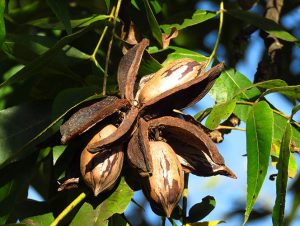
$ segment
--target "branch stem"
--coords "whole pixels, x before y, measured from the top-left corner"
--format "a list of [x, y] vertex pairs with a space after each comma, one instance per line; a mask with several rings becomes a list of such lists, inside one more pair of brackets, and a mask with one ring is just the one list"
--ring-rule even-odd
[[108, 68], [111, 52], [111, 50], [115, 33], [116, 22], [118, 17], [119, 12], [122, 0], [118, 0], [115, 12], [114, 14], [113, 25], [111, 38], [108, 47], [108, 49], [106, 57], [104, 73], [103, 87], [103, 91], [102, 93], [104, 97], [106, 94], [106, 90], [108, 74]]
[[75, 199], [60, 213], [51, 224], [50, 226], [57, 226], [71, 211], [85, 199], [87, 195], [85, 195], [87, 194], [83, 192]]
[[220, 3], [220, 11], [219, 9], [220, 19], [218, 33], [217, 39], [213, 50], [210, 56], [205, 68], [207, 68], [210, 64], [216, 53], [216, 51], [218, 47], [222, 31], [223, 24], [224, 12], [224, 4], [222, 0]]
[[[101, 44], [108, 29], [108, 26], [105, 26], [100, 37], [96, 46], [93, 52], [90, 56], [90, 60], [94, 62], [95, 66], [103, 73], [105, 74], [105, 70], [101, 67], [96, 58], [96, 55]], [[113, 7], [111, 12], [109, 16], [110, 16], [109, 20], [110, 22], [113, 17], [113, 15], [115, 11], [115, 7]]]
[[223, 129], [236, 130], [243, 131], [247, 131], [243, 128], [238, 127], [226, 126], [221, 125], [216, 128], [218, 130]]
[[[290, 120], [290, 117], [279, 111], [274, 109], [271, 110], [276, 114], [281, 116], [287, 119], [288, 120]], [[239, 101], [237, 101], [237, 104], [252, 105], [256, 104], [254, 103], [256, 102]], [[299, 128], [300, 128], [300, 123], [293, 121], [289, 122], [295, 125]]]

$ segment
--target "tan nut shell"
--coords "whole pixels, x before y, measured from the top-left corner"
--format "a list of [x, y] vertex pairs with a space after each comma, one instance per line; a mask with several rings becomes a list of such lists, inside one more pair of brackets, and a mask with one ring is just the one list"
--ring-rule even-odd
[[137, 96], [138, 102], [142, 105], [147, 102], [153, 99], [159, 95], [171, 89], [179, 86], [187, 82], [192, 80], [200, 74], [203, 65], [191, 59], [179, 59], [169, 64], [158, 71], [153, 75], [152, 75], [147, 83], [141, 86], [141, 89], [138, 91]]
[[183, 192], [184, 186], [184, 177], [182, 168], [180, 163], [177, 158], [175, 153], [171, 147], [166, 143], [162, 141], [149, 141], [152, 160], [153, 168], [152, 176], [145, 178], [143, 185], [143, 189], [144, 193], [149, 200], [153, 210], [160, 214], [163, 213], [169, 218], [174, 208], [180, 200]]
[[108, 125], [93, 137], [87, 145], [82, 152], [80, 162], [80, 170], [83, 177], [84, 181], [93, 191], [95, 196], [104, 191], [108, 191], [113, 187], [119, 176], [121, 172], [124, 158], [124, 153], [121, 147], [113, 147], [112, 150], [105, 150], [101, 152], [93, 154], [88, 151], [88, 147], [92, 144], [101, 140], [107, 137], [118, 129], [113, 125]]

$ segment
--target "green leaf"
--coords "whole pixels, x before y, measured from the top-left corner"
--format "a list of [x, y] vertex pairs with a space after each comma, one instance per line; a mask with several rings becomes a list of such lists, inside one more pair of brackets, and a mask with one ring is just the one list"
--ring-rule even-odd
[[167, 58], [164, 62], [163, 64], [165, 65], [175, 60], [183, 58], [189, 58], [199, 62], [202, 62], [208, 60], [208, 57], [205, 56], [201, 54], [194, 51], [193, 51], [186, 49], [174, 46], [169, 46], [166, 50], [166, 51], [170, 50], [171, 52], [172, 53], [168, 54]]
[[277, 165], [278, 170], [278, 174], [276, 180], [276, 197], [275, 204], [273, 210], [272, 217], [273, 225], [276, 226], [284, 225], [284, 218], [285, 202], [287, 186], [288, 176], [288, 166], [290, 154], [290, 147], [292, 134], [291, 125], [287, 122], [285, 129], [284, 135], [283, 135], [281, 144], [280, 151], [279, 161]]
[[253, 84], [240, 90], [236, 93], [235, 92], [234, 96], [237, 96], [242, 93], [254, 87], [260, 87], [258, 88], [268, 89], [278, 87], [287, 86], [287, 83], [284, 81], [279, 79], [275, 79], [273, 80], [269, 80]]
[[143, 57], [138, 73], [139, 77], [140, 76], [148, 75], [157, 71], [162, 68], [162, 65], [155, 59], [150, 55], [147, 56], [149, 57]]
[[236, 100], [230, 100], [230, 101], [223, 103], [218, 104], [214, 106], [205, 123], [205, 126], [210, 129], [212, 130], [216, 129], [219, 124], [220, 124], [222, 120], [226, 120], [233, 112], [235, 108], [236, 104]]
[[[0, 112], [0, 165], [1, 165], [10, 159], [14, 158], [19, 149], [35, 136], [36, 132], [37, 133], [50, 123], [50, 106], [48, 102], [37, 102], [35, 103], [25, 103], [21, 105], [12, 107], [1, 111]], [[25, 154], [25, 152], [21, 154]]]
[[257, 198], [260, 190], [264, 181], [268, 168], [271, 149], [273, 133], [273, 113], [269, 105], [265, 101], [261, 101], [254, 105], [251, 110], [246, 124], [247, 153], [247, 199], [245, 216], [244, 221], [244, 225], [248, 219]]
[[216, 204], [216, 200], [211, 196], [207, 196], [201, 200], [203, 201], [201, 202], [196, 204], [191, 207], [189, 211], [189, 215], [187, 218], [187, 222], [192, 223], [202, 220], [205, 217], [215, 208]]
[[153, 36], [159, 44], [161, 47], [162, 45], [162, 33], [160, 29], [159, 25], [152, 11], [149, 3], [148, 0], [143, 0], [144, 5], [148, 21]]
[[284, 95], [293, 101], [298, 100], [300, 100], [300, 85], [296, 85], [294, 86], [288, 86], [278, 87], [272, 88], [268, 90], [264, 93], [264, 96], [269, 94], [271, 93], [278, 92]]
[[27, 80], [29, 78], [35, 75], [38, 75], [37, 71], [49, 64], [54, 57], [60, 52], [63, 47], [74, 40], [78, 38], [92, 29], [97, 26], [97, 23], [93, 23], [89, 25], [89, 26], [70, 35], [66, 36], [59, 41], [42, 55], [38, 57], [23, 68], [19, 71], [13, 76], [4, 82], [0, 84], [0, 89], [4, 86], [8, 85]]
[[54, 146], [53, 149], [52, 153], [53, 157], [53, 164], [54, 166], [61, 155], [62, 155], [65, 150], [67, 146], [65, 145], [61, 145], [57, 146]]
[[234, 110], [234, 114], [240, 119], [244, 122], [246, 122], [248, 118], [249, 113], [251, 110], [252, 106], [250, 105], [243, 104], [237, 103], [235, 108]]
[[[277, 165], [279, 159], [280, 151], [281, 141], [279, 140], [273, 140], [272, 143], [272, 148], [271, 152], [272, 158], [272, 166]], [[297, 163], [295, 158], [294, 155], [290, 155], [290, 157], [288, 167], [288, 177], [291, 178], [295, 178], [297, 174]]]
[[88, 87], [74, 88], [66, 89], [64, 90], [57, 95], [54, 100], [52, 106], [52, 119], [56, 119], [57, 118], [73, 106], [91, 96], [95, 93], [100, 92], [99, 87], [95, 86], [92, 86]]
[[107, 8], [107, 12], [109, 12], [110, 6], [110, 0], [105, 0], [106, 8]]
[[[288, 120], [282, 116], [275, 113], [274, 114], [274, 135], [273, 140], [276, 140], [281, 141], [285, 131], [285, 126]], [[300, 131], [293, 127], [292, 128], [292, 142], [296, 145], [294, 146], [300, 147]]]
[[[246, 77], [233, 69], [226, 69], [216, 81], [214, 85], [210, 91], [210, 93], [214, 99], [218, 102], [225, 102], [232, 99], [234, 96], [234, 94], [243, 89], [252, 85], [251, 81]], [[250, 100], [260, 95], [261, 92], [255, 87], [251, 89], [244, 91], [235, 98], [238, 100]]]
[[212, 108], [208, 108], [204, 110], [199, 112], [195, 115], [194, 116], [195, 119], [200, 122], [206, 118], [210, 113], [212, 110]]
[[20, 223], [24, 223], [29, 226], [33, 225], [36, 226], [42, 226], [51, 225], [52, 221], [53, 223], [54, 218], [52, 213], [45, 213], [45, 214], [34, 216], [25, 219]]
[[129, 225], [124, 217], [124, 215], [120, 214], [114, 214], [113, 216], [109, 218], [109, 224], [107, 225], [112, 226], [129, 226]]
[[[160, 26], [162, 29], [166, 34], [170, 34], [172, 28], [174, 27], [178, 30], [181, 30], [186, 28], [192, 26], [199, 24], [205, 21], [215, 17], [217, 14], [218, 13], [204, 10], [196, 10], [191, 16], [191, 18], [185, 18], [183, 22], [179, 24], [180, 23], [169, 24], [165, 24]], [[176, 17], [181, 18], [180, 14]]]
[[285, 30], [282, 26], [271, 20], [250, 12], [242, 10], [226, 10], [225, 12], [232, 16], [249, 24], [251, 24], [263, 30], [271, 35], [286, 41], [293, 42], [298, 42], [299, 40]]
[[5, 39], [6, 32], [4, 18], [5, 5], [5, 1], [0, 1], [0, 49]]
[[128, 205], [134, 193], [126, 183], [124, 179], [122, 178], [120, 183], [117, 189], [105, 200], [101, 203], [95, 208], [89, 203], [84, 203], [75, 216], [71, 222], [69, 226], [79, 226], [86, 225], [84, 226], [95, 225], [104, 225], [102, 226], [108, 225], [108, 220], [112, 215], [117, 213], [120, 214], [124, 212]]
[[68, 1], [66, 0], [47, 0], [47, 4], [49, 5], [51, 9], [59, 20], [63, 23], [67, 34], [71, 34], [72, 33], [72, 29], [70, 21], [69, 11], [68, 6]]
[[225, 223], [225, 221], [219, 220], [214, 220], [212, 221], [198, 222], [190, 224], [186, 224], [186, 226], [214, 226], [218, 225], [222, 223]]
[[31, 156], [28, 158], [26, 160], [11, 164], [5, 167], [0, 170], [0, 182], [1, 180], [0, 189], [0, 225], [5, 224], [8, 218], [11, 214], [14, 209], [16, 204], [25, 198], [26, 198], [25, 194], [21, 194], [26, 190], [27, 192], [29, 182], [34, 164], [37, 156]]
[[292, 112], [290, 118], [292, 119], [295, 114], [300, 110], [300, 105], [297, 105], [293, 107]]
[[17, 216], [19, 221], [20, 221], [23, 223], [22, 221], [27, 218], [34, 216], [43, 215], [47, 213], [51, 212], [50, 203], [46, 201], [38, 201], [30, 199], [27, 198], [26, 200], [22, 201], [19, 200], [18, 203], [12, 212], [13, 216]]
[[[70, 20], [71, 26], [73, 28], [82, 28], [88, 26], [93, 23], [95, 22], [99, 22], [110, 18], [110, 16], [108, 15], [92, 15], [94, 16], [87, 17], [80, 19], [78, 19]], [[50, 22], [48, 17], [44, 18], [42, 18], [27, 22], [26, 24], [30, 25], [44, 29], [57, 30], [61, 30], [65, 29], [64, 25], [60, 22]]]

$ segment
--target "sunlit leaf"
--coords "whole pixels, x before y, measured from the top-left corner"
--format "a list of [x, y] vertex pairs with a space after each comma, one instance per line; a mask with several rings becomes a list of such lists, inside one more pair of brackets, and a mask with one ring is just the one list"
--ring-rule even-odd
[[244, 225], [246, 223], [257, 198], [260, 190], [264, 181], [267, 171], [269, 163], [272, 142], [273, 130], [273, 113], [269, 105], [265, 101], [261, 101], [254, 105], [253, 106], [248, 118], [246, 125], [247, 151], [247, 195], [246, 210], [245, 214]]
[[53, 214], [51, 213], [46, 213], [46, 214], [34, 216], [28, 218], [23, 220], [21, 223], [24, 223], [28, 225], [41, 226], [43, 226], [50, 225], [54, 219]]
[[66, 0], [47, 0], [47, 2], [50, 7], [56, 16], [64, 25], [67, 34], [71, 34], [72, 32], [72, 28], [71, 26], [68, 5], [68, 1]]
[[278, 164], [277, 163], [278, 174], [276, 178], [276, 197], [275, 204], [273, 210], [272, 217], [273, 225], [275, 226], [279, 226], [284, 225], [284, 215], [285, 205], [286, 193], [288, 177], [288, 166], [290, 155], [290, 146], [292, 133], [291, 126], [288, 122], [286, 125], [284, 134], [282, 140], [280, 150], [280, 154]]
[[207, 119], [205, 123], [205, 126], [208, 128], [212, 130], [216, 129], [219, 124], [220, 124], [222, 120], [226, 120], [233, 112], [235, 108], [236, 104], [236, 100], [232, 100], [227, 102], [218, 104], [214, 106]]
[[[170, 34], [172, 28], [174, 27], [178, 30], [181, 30], [191, 26], [193, 26], [208, 20], [215, 17], [217, 14], [218, 13], [204, 10], [196, 10], [191, 16], [191, 18], [185, 18], [182, 23], [166, 24], [160, 26], [163, 30], [165, 33]], [[180, 18], [180, 15], [178, 15], [178, 18]]]
[[120, 214], [124, 212], [128, 205], [134, 193], [126, 183], [124, 179], [122, 179], [117, 189], [105, 200], [101, 203], [95, 208], [89, 203], [84, 203], [75, 216], [71, 222], [69, 226], [79, 226], [83, 225], [87, 226], [91, 225], [104, 225], [102, 226], [108, 225], [108, 218], [117, 213]]
[[295, 114], [300, 110], [300, 105], [295, 105], [297, 106], [294, 106], [292, 110], [291, 117], [290, 116], [291, 120]]
[[189, 58], [199, 62], [202, 62], [207, 60], [209, 59], [205, 56], [197, 52], [186, 49], [179, 47], [174, 46], [170, 46], [165, 50], [169, 50], [172, 52], [168, 54], [167, 58], [164, 62], [164, 64], [167, 64], [172, 61], [183, 58]]
[[289, 98], [293, 101], [298, 100], [300, 100], [300, 85], [296, 85], [294, 86], [288, 86], [278, 87], [272, 88], [266, 91], [264, 94], [265, 95], [276, 92], [278, 92], [284, 95]]
[[[272, 148], [271, 152], [272, 158], [272, 165], [275, 166], [277, 165], [279, 158], [280, 153], [280, 149], [281, 141], [279, 140], [273, 140], [272, 143]], [[297, 168], [297, 164], [294, 154], [290, 155], [288, 167], [288, 177], [291, 178], [295, 178], [297, 174], [298, 166]]]
[[[233, 69], [226, 69], [216, 81], [213, 87], [209, 92], [216, 101], [217, 102], [225, 102], [233, 98], [235, 93], [239, 92], [238, 91], [243, 89], [252, 85], [251, 81], [246, 77]], [[255, 87], [253, 88], [245, 91], [240, 94], [236, 97], [239, 100], [250, 100], [260, 95], [260, 91]]]
[[[282, 116], [283, 115], [279, 115], [275, 113], [274, 114], [274, 126], [273, 124], [274, 129], [274, 133], [273, 140], [276, 140], [281, 141], [285, 131], [285, 126], [288, 120], [288, 119]], [[297, 129], [293, 127], [292, 128], [292, 141], [295, 145], [296, 147], [300, 147], [300, 131]]]
[[240, 90], [235, 94], [233, 95], [236, 96], [254, 87], [260, 87], [258, 88], [268, 89], [278, 87], [287, 86], [287, 83], [284, 81], [279, 79], [275, 79], [273, 80], [269, 80], [261, 82], [256, 83], [244, 88]]
[[296, 42], [299, 40], [286, 31], [283, 27], [272, 20], [265, 18], [253, 13], [247, 11], [241, 10], [226, 10], [225, 12], [238, 19], [244, 21], [249, 24], [251, 24], [257, 27], [278, 38], [285, 40], [285, 41]]
[[244, 122], [246, 122], [248, 118], [248, 116], [252, 106], [250, 105], [242, 104], [238, 103], [237, 102], [236, 107], [234, 110], [234, 114], [240, 119]]

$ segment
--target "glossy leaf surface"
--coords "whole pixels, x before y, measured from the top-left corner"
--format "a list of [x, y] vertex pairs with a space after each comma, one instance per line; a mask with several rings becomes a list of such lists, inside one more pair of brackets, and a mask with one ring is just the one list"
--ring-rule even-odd
[[254, 105], [249, 113], [249, 117], [246, 124], [247, 148], [247, 197], [246, 210], [245, 214], [244, 225], [246, 223], [257, 198], [265, 178], [267, 171], [269, 163], [272, 142], [273, 130], [273, 113], [270, 107], [266, 102], [262, 101]]

